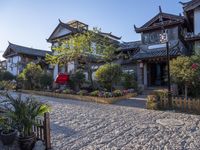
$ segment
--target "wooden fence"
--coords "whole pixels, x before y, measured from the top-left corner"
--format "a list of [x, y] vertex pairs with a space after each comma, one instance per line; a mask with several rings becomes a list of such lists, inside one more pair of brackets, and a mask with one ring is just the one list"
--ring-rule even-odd
[[42, 140], [45, 144], [47, 150], [51, 149], [51, 143], [50, 128], [50, 118], [49, 113], [45, 113], [44, 116], [45, 117], [38, 117], [36, 120], [36, 121], [38, 124], [38, 126], [33, 126], [33, 131], [35, 132], [37, 139], [38, 140]]
[[[195, 113], [196, 113], [200, 114], [200, 99], [189, 99], [191, 98], [186, 99], [181, 97], [172, 97], [172, 109], [177, 110], [182, 112]], [[160, 103], [161, 104], [159, 104], [161, 108], [165, 109], [169, 108], [168, 105], [168, 98], [166, 97], [162, 98], [161, 97]]]

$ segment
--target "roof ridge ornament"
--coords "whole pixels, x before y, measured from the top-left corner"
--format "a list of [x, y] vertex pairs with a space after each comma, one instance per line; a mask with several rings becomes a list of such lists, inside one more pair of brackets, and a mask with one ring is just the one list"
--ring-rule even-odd
[[162, 13], [162, 9], [160, 5], [159, 8], [159, 12]]
[[61, 19], [60, 18], [58, 19], [60, 23], [62, 23]]

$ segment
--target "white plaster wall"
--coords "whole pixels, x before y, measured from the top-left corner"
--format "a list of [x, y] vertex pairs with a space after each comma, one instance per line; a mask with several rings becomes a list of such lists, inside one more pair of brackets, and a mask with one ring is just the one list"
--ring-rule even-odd
[[53, 37], [58, 37], [64, 35], [69, 34], [71, 31], [65, 28], [60, 28], [55, 32]]
[[200, 32], [200, 8], [196, 8], [198, 9], [195, 9], [194, 14], [194, 32], [195, 34], [199, 34]]
[[96, 72], [93, 72], [92, 75], [92, 79], [95, 80], [96, 80], [95, 76]]
[[18, 68], [17, 63], [21, 61], [21, 57], [19, 56], [12, 56], [14, 57], [10, 57], [6, 60], [7, 62], [7, 71], [8, 71], [14, 75], [15, 75], [15, 76], [19, 74], [19, 72]]
[[53, 72], [53, 76], [54, 80], [55, 80], [58, 74], [58, 65], [55, 65]]
[[73, 72], [75, 68], [75, 62], [73, 61], [71, 62], [69, 62], [68, 65], [68, 73], [71, 72]]

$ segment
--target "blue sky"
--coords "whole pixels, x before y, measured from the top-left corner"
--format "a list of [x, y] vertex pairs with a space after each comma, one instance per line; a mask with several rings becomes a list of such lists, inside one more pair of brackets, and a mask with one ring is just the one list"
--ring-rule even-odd
[[[138, 26], [142, 25], [158, 13], [158, 6], [161, 5], [164, 12], [178, 14], [183, 12], [181, 4], [178, 3], [180, 0], [0, 0], [0, 52], [4, 51], [8, 45], [8, 41], [17, 44], [40, 49], [50, 50], [50, 44], [47, 43], [46, 40], [55, 28], [59, 22], [58, 21], [59, 17], [63, 22], [67, 22], [71, 20], [79, 20], [87, 24], [91, 27], [97, 27], [101, 28], [105, 32], [111, 32], [118, 36], [122, 36], [122, 41], [127, 41], [140, 40], [140, 36], [134, 32], [134, 23]], [[182, 0], [184, 2], [189, 0]]]

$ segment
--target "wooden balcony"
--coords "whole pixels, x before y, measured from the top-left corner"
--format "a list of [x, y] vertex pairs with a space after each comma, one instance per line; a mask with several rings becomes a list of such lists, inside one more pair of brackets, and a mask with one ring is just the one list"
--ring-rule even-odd
[[185, 33], [185, 41], [192, 42], [199, 41], [200, 39], [200, 32], [199, 34], [195, 34], [192, 32], [189, 32]]

